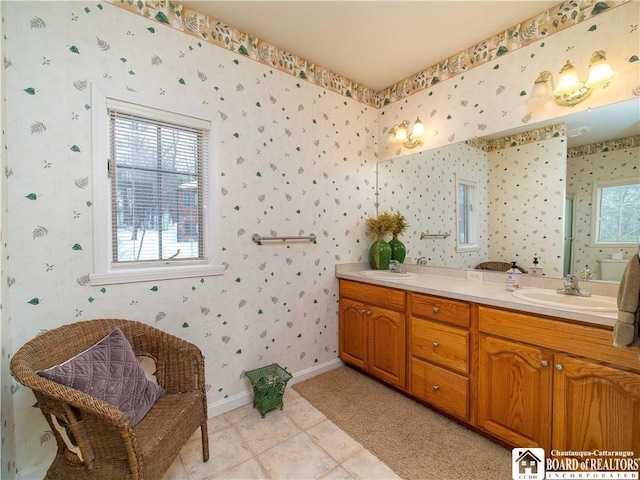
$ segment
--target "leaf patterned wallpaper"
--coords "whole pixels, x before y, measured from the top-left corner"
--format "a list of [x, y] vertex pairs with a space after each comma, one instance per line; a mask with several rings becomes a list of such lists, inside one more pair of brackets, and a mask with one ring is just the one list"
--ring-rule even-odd
[[[529, 46], [500, 57], [498, 73], [493, 61], [379, 109], [351, 97], [258, 62], [112, 4], [95, 2], [3, 2], [5, 125], [3, 168], [3, 241], [6, 245], [3, 259], [2, 318], [3, 374], [2, 478], [47, 463], [56, 447], [43, 417], [34, 408], [34, 395], [5, 375], [11, 353], [39, 332], [79, 320], [102, 317], [124, 317], [146, 322], [196, 343], [205, 352], [210, 405], [223, 405], [250, 391], [242, 371], [277, 361], [295, 374], [331, 362], [337, 357], [338, 340], [336, 263], [366, 261], [369, 244], [363, 219], [375, 212], [376, 160], [397, 155], [388, 148], [383, 132], [395, 117], [420, 115], [443, 122], [436, 135], [433, 122], [425, 149], [477, 136], [480, 123], [484, 133], [503, 131], [506, 125], [519, 125], [526, 114], [520, 92], [529, 89], [539, 67], [566, 53], [586, 59], [595, 46], [605, 48], [620, 73], [615, 85], [591, 96], [603, 105], [638, 95], [638, 63], [630, 60], [637, 53], [638, 2], [630, 2], [597, 15], [597, 31], [587, 33], [591, 22], [586, 20]], [[91, 85], [95, 83], [208, 109], [216, 114], [214, 158], [218, 169], [219, 205], [214, 224], [220, 228], [219, 260], [228, 266], [224, 276], [92, 288], [86, 280], [92, 269]], [[316, 233], [318, 243], [257, 245], [251, 241], [252, 233], [288, 235]], [[565, 112], [551, 110], [547, 115], [558, 116]]]
[[[488, 258], [487, 199], [488, 160], [485, 152], [464, 142], [454, 144], [378, 163], [378, 190], [379, 211], [401, 211], [408, 220], [408, 229], [400, 236], [407, 249], [407, 254], [414, 261], [423, 256], [429, 265], [465, 268], [471, 268]], [[477, 229], [479, 250], [470, 252], [456, 252], [457, 215], [454, 208], [456, 191], [455, 187], [457, 178], [477, 183], [477, 204], [479, 223]], [[421, 233], [449, 233], [448, 238], [421, 239]]]
[[623, 248], [617, 247], [594, 247], [591, 242], [592, 206], [593, 202], [592, 187], [594, 182], [616, 178], [633, 178], [640, 179], [640, 135], [626, 139], [622, 142], [605, 142], [591, 146], [587, 149], [583, 148], [569, 149], [567, 164], [567, 193], [573, 197], [576, 223], [575, 228], [575, 245], [573, 255], [573, 272], [581, 272], [588, 264], [595, 279], [600, 279], [602, 271], [599, 260], [610, 257], [611, 253], [618, 252], [626, 259], [632, 256], [636, 249], [632, 247]]
[[[336, 262], [364, 260], [367, 247], [362, 218], [375, 212], [375, 137], [371, 132], [378, 114], [374, 109], [163, 26], [148, 30], [150, 21], [108, 4], [15, 2], [6, 7], [7, 170], [9, 259], [5, 273], [10, 295], [12, 342], [15, 349], [43, 330], [84, 319], [121, 317], [143, 321], [198, 344], [207, 358], [208, 399], [211, 404], [223, 402], [250, 389], [243, 371], [276, 362], [295, 373], [337, 358], [337, 283], [333, 275]], [[91, 86], [94, 82], [209, 109], [216, 114], [214, 158], [218, 172], [218, 217], [212, 223], [221, 230], [217, 258], [229, 267], [223, 276], [91, 288], [87, 275], [92, 271]], [[46, 462], [55, 444], [42, 417], [33, 407], [35, 400], [31, 390], [14, 385], [17, 463], [22, 468]], [[290, 235], [315, 233], [318, 243], [266, 244], [260, 247], [251, 241], [252, 233]]]
[[[378, 126], [380, 142], [379, 159], [384, 160], [415, 152], [388, 141], [388, 129], [404, 120], [412, 121], [419, 116], [425, 127], [424, 145], [418, 150], [427, 150], [456, 142], [507, 132], [517, 127], [536, 127], [536, 123], [561, 117], [568, 114], [622, 101], [640, 95], [639, 56], [640, 33], [638, 27], [638, 2], [631, 2], [587, 18], [576, 26], [557, 32], [543, 40], [528, 44], [476, 67], [445, 82], [440, 82], [416, 93], [407, 99], [391, 103], [381, 108]], [[533, 110], [525, 104], [534, 81], [541, 71], [549, 70], [557, 81], [558, 73], [569, 58], [578, 71], [579, 78], [586, 79], [588, 75], [588, 64], [591, 53], [598, 50], [604, 50], [612, 66], [619, 74], [609, 83], [598, 86], [586, 101], [569, 108], [549, 102], [542, 108]]]
[[535, 256], [539, 257], [546, 276], [563, 277], [563, 267], [562, 256], [556, 254], [563, 250], [564, 226], [563, 216], [566, 180], [566, 135], [534, 142], [493, 151], [488, 153], [489, 238], [489, 259], [501, 261], [515, 261], [527, 271]]

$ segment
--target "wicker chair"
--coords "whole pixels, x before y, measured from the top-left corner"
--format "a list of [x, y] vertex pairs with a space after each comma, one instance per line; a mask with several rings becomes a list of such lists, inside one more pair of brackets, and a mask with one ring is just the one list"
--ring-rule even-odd
[[[173, 462], [181, 449], [199, 427], [201, 427], [203, 462], [209, 459], [204, 362], [201, 351], [193, 344], [143, 323], [119, 319], [97, 319], [62, 326], [37, 336], [17, 351], [11, 362], [11, 372], [20, 383], [32, 389], [57, 441], [57, 454], [46, 475], [45, 479], [119, 479], [160, 479]], [[130, 343], [136, 356], [147, 356], [155, 360], [157, 381], [165, 391], [142, 420], [134, 426], [123, 412], [111, 404], [77, 390], [43, 378], [35, 372], [61, 363], [90, 347], [112, 332], [115, 327], [120, 328]]]
[[[501, 271], [505, 272], [511, 268], [511, 262], [502, 262], [490, 261], [488, 262], [483, 262], [475, 266], [474, 269], [486, 270], [493, 271]], [[525, 274], [528, 273], [526, 270], [519, 266], [515, 266], [520, 272]]]

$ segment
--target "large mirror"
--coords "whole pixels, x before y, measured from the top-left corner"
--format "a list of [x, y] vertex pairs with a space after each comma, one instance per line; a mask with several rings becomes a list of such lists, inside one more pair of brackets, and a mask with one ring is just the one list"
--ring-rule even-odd
[[[423, 257], [427, 265], [460, 268], [474, 268], [484, 262], [516, 262], [528, 272], [537, 256], [544, 275], [554, 277], [584, 273], [588, 264], [593, 280], [618, 281], [627, 258], [638, 251], [639, 234], [640, 156], [640, 111], [638, 99], [570, 115], [542, 124], [529, 125], [472, 141], [453, 144], [378, 163], [378, 211], [399, 211], [407, 217], [410, 226], [399, 239], [407, 246], [407, 254], [413, 263]], [[616, 197], [611, 206], [603, 203], [600, 211], [593, 207], [611, 196]], [[607, 237], [604, 227], [615, 222], [618, 230]], [[597, 243], [593, 235], [603, 237]]]

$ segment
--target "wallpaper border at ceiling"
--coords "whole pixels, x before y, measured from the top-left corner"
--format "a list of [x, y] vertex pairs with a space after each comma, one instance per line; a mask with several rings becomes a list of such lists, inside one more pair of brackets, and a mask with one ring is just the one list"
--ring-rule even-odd
[[[527, 131], [490, 140], [485, 140], [481, 138], [475, 138], [465, 141], [466, 144], [483, 151], [488, 152], [519, 146], [542, 141], [561, 136], [567, 136], [566, 125], [563, 123], [556, 124]], [[567, 158], [589, 155], [611, 151], [640, 147], [640, 135], [633, 136], [593, 143], [577, 147], [567, 148]]]
[[636, 135], [634, 136], [600, 142], [590, 144], [582, 146], [570, 148], [567, 151], [567, 158], [577, 157], [617, 150], [640, 147], [640, 135]]
[[541, 141], [548, 140], [555, 137], [566, 136], [566, 125], [562, 123], [552, 125], [535, 129], [520, 133], [501, 137], [493, 140], [487, 141], [487, 147], [486, 151], [495, 151], [516, 146], [520, 146]]
[[[585, 21], [602, 12], [622, 5], [632, 0], [615, 0], [605, 1], [585, 0], [581, 1], [569, 0], [528, 19], [411, 76], [377, 92], [345, 77], [283, 50], [271, 44], [195, 10], [188, 9], [178, 2], [162, 0], [150, 0], [135, 2], [128, 0], [104, 0], [109, 3], [152, 20], [172, 27], [205, 42], [211, 43], [254, 60], [258, 62], [347, 97], [376, 108], [401, 100], [441, 82], [457, 76], [506, 54]], [[155, 29], [151, 25], [147, 30], [153, 35]]]

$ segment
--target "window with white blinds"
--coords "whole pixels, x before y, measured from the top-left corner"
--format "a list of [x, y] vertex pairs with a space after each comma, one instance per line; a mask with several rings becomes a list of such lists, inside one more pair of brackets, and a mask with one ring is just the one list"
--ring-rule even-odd
[[94, 243], [94, 270], [89, 277], [92, 285], [99, 285], [218, 275], [224, 274], [224, 265], [214, 263], [213, 255], [219, 240], [219, 228], [214, 229], [211, 220], [218, 213], [218, 204], [211, 194], [215, 167], [211, 160], [212, 116], [199, 108], [186, 108], [161, 99], [146, 97], [133, 92], [118, 91], [107, 86], [92, 85], [92, 128]]
[[208, 190], [205, 159], [208, 158], [207, 131], [193, 126], [159, 120], [142, 115], [126, 113], [115, 108], [109, 108], [110, 151], [109, 174], [111, 189], [111, 211], [112, 263], [131, 262], [175, 261], [204, 259], [205, 229], [203, 208], [208, 202], [207, 194]]

